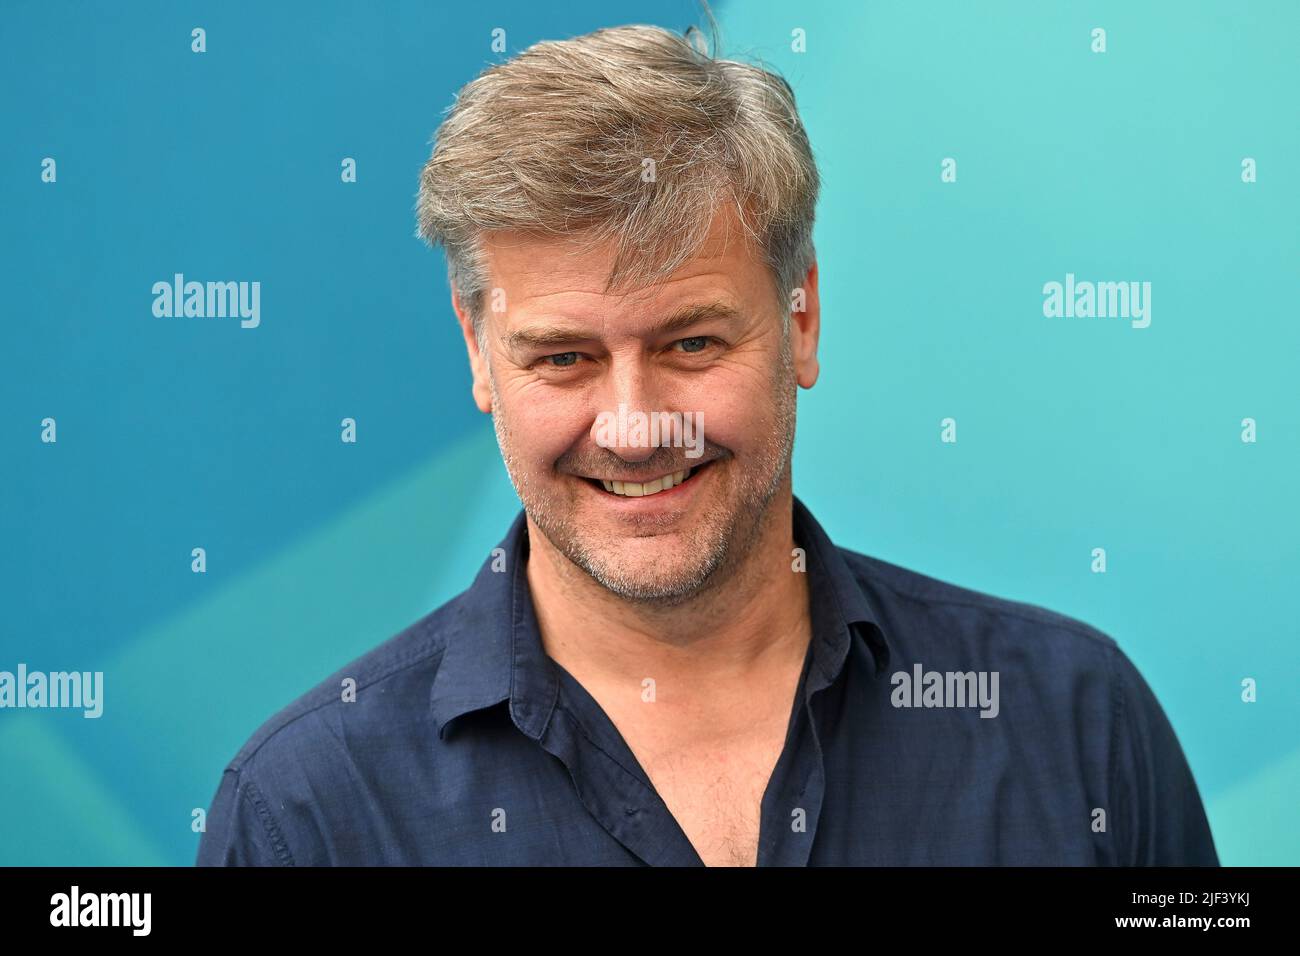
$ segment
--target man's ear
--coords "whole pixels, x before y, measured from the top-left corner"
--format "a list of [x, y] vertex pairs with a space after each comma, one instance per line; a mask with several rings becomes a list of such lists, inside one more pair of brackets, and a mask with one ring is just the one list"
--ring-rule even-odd
[[[790, 317], [791, 352], [798, 384], [805, 388], [812, 388], [820, 374], [817, 353], [820, 329], [820, 311], [817, 264], [814, 259], [802, 287], [803, 295], [794, 297], [788, 304], [791, 308]], [[803, 307], [802, 312], [797, 308], [801, 303]]]
[[472, 376], [472, 395], [477, 406], [483, 413], [492, 413], [491, 392], [488, 377], [489, 373], [486, 356], [481, 353], [474, 327], [473, 318], [459, 300], [457, 292], [453, 286], [451, 294], [453, 308], [461, 327], [467, 350]]

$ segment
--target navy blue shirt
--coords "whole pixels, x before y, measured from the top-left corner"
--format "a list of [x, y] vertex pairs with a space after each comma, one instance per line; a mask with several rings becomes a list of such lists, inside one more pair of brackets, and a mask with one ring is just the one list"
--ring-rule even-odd
[[[1041, 608], [972, 591], [836, 546], [796, 498], [793, 537], [806, 554], [812, 634], [781, 754], [762, 800], [758, 865], [1218, 865], [1200, 795], [1174, 732], [1144, 679], [1111, 638], [1083, 622]], [[489, 558], [469, 589], [330, 677], [261, 725], [224, 770], [196, 857], [199, 865], [703, 865], [700, 858], [610, 719], [580, 683], [544, 653], [526, 577], [529, 532], [521, 512], [503, 543], [504, 561]], [[355, 699], [346, 699], [345, 679], [355, 680]]]

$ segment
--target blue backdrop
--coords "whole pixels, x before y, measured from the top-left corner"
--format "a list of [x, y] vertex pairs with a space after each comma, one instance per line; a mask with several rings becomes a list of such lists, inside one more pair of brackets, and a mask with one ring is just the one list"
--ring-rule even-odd
[[[487, 420], [474, 409], [441, 259], [414, 239], [413, 197], [431, 136], [456, 90], [485, 66], [533, 43], [633, 21], [681, 29], [699, 18], [695, 2], [328, 3], [9, 3], [0, 12], [0, 230], [6, 283], [0, 357], [1, 669], [103, 671], [105, 712], [0, 710], [0, 864], [189, 864], [196, 853], [192, 811], [208, 806], [224, 764], [261, 721], [312, 685], [465, 587], [518, 508]], [[801, 398], [795, 488], [840, 544], [976, 589], [1061, 610], [1111, 633], [1147, 677], [1175, 727], [1200, 786], [1225, 864], [1300, 863], [1295, 794], [1300, 783], [1300, 655], [1292, 612], [1300, 566], [1295, 480], [1300, 471], [1298, 244], [1296, 3], [772, 2], [716, 3], [726, 56], [764, 60], [792, 82], [825, 180], [817, 228], [823, 307], [823, 380]], [[175, 276], [261, 283], [260, 322], [155, 316], [153, 284]], [[1045, 317], [1043, 285], [1081, 280], [1151, 282], [1150, 321]], [[491, 52], [492, 29], [506, 30], [507, 53]], [[356, 420], [357, 442], [340, 441], [342, 419]], [[206, 549], [206, 573], [192, 572], [192, 549]], [[945, 418], [956, 420], [957, 443], [940, 441]], [[1106, 549], [1106, 573], [1094, 572], [1093, 548]]]

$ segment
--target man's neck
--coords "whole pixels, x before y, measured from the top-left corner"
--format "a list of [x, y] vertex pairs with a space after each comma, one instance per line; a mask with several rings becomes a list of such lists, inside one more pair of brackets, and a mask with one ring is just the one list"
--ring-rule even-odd
[[788, 485], [771, 501], [754, 542], [732, 567], [719, 570], [726, 576], [692, 600], [673, 606], [634, 603], [616, 597], [556, 551], [529, 521], [530, 549], [527, 573], [545, 652], [583, 683], [612, 688], [640, 687], [644, 679], [721, 701], [733, 696], [726, 689], [746, 687], [753, 677], [801, 668], [811, 634], [805, 574], [792, 571], [792, 496]]

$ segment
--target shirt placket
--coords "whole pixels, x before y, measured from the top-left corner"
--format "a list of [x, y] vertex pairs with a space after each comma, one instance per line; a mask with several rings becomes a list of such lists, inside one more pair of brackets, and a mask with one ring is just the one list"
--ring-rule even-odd
[[559, 703], [539, 743], [567, 766], [581, 802], [606, 831], [643, 862], [653, 866], [703, 866], [703, 861], [649, 781], [643, 778], [637, 761], [606, 716], [592, 703], [582, 701], [569, 678], [561, 689]]

